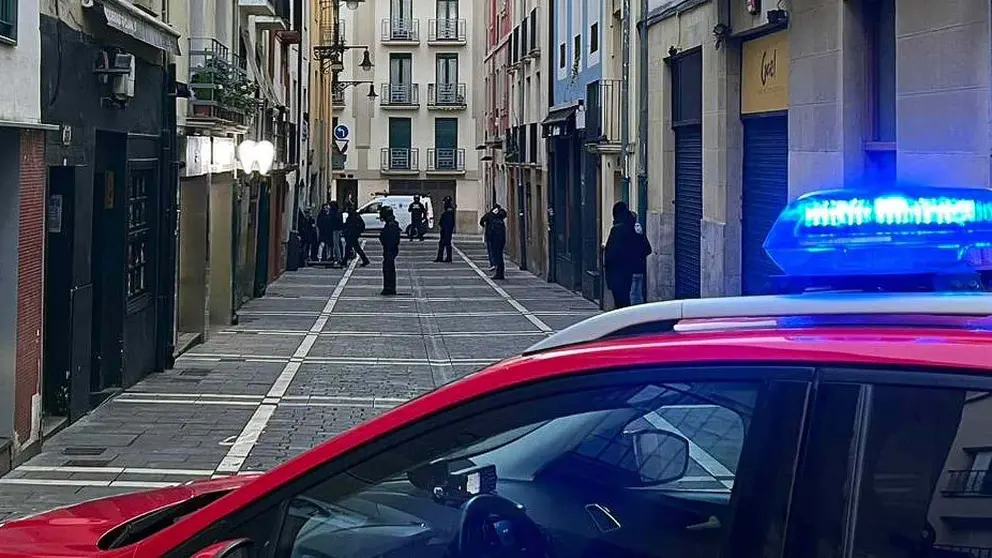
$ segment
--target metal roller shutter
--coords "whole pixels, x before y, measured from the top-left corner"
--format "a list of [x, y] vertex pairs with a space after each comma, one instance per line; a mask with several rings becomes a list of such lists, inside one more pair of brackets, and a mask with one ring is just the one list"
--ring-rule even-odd
[[762, 246], [769, 231], [788, 200], [788, 116], [778, 116], [749, 118], [744, 121], [744, 148], [742, 214], [742, 291], [744, 295], [766, 294], [771, 291], [770, 278], [782, 272], [767, 256]]
[[700, 282], [701, 268], [700, 257], [701, 221], [703, 216], [702, 159], [702, 130], [700, 126], [692, 125], [675, 128], [675, 171], [676, 175], [675, 198], [675, 295], [676, 299], [695, 298], [700, 297]]

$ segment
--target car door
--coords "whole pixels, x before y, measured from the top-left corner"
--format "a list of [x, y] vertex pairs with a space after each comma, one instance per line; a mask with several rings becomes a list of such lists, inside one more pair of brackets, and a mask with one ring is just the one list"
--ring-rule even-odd
[[797, 476], [796, 497], [788, 528], [787, 558], [863, 557], [870, 558], [988, 558], [992, 550], [992, 378], [957, 373], [951, 370], [856, 370], [836, 368], [822, 371], [811, 413], [809, 436]]
[[[525, 544], [532, 549], [545, 545], [550, 556], [613, 556], [686, 558], [778, 556], [802, 429], [812, 369], [785, 367], [695, 367], [614, 370], [544, 381], [492, 393], [440, 411], [369, 442], [297, 478], [176, 548], [169, 556], [185, 556], [212, 543], [244, 537], [253, 538], [260, 556], [341, 558], [445, 556], [479, 556], [492, 544]], [[493, 536], [510, 533], [511, 543]]]
[[382, 206], [381, 202], [375, 201], [368, 204], [359, 210], [361, 216], [365, 224], [366, 230], [377, 230], [382, 228], [383, 224], [380, 218], [379, 212]]

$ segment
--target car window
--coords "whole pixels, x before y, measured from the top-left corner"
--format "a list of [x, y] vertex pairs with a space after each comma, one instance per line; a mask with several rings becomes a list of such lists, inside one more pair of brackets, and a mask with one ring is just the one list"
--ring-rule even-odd
[[[586, 557], [590, 556], [702, 558], [722, 556], [722, 546], [731, 524], [731, 499], [742, 454], [757, 434], [751, 432], [754, 409], [769, 396], [767, 383], [650, 383], [562, 394], [488, 412], [413, 439], [372, 460], [289, 498], [275, 555], [297, 558], [316, 556], [337, 558], [479, 556], [501, 549], [528, 549], [526, 556]], [[780, 422], [799, 422], [798, 416], [784, 413]]]
[[[808, 517], [796, 519], [809, 530], [797, 539], [806, 541], [789, 555], [808, 557], [851, 556], [855, 558], [987, 558], [992, 556], [992, 392], [940, 386], [940, 376], [930, 376], [934, 386], [854, 385], [829, 385], [816, 405], [821, 409], [812, 426], [810, 466], [804, 476], [810, 480], [799, 503]], [[815, 509], [806, 505], [815, 501]]]
[[377, 202], [370, 204], [361, 210], [361, 213], [366, 214], [378, 214], [382, 205], [381, 203]]

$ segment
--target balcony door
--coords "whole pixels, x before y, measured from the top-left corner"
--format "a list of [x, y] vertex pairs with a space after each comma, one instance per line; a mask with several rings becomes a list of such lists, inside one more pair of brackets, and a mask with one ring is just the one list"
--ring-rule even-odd
[[436, 14], [439, 24], [442, 22], [458, 19], [458, 4], [457, 0], [438, 0], [437, 3]]
[[412, 75], [412, 54], [408, 53], [395, 53], [390, 55], [390, 89], [388, 102], [392, 104], [409, 104], [411, 101]]
[[449, 105], [458, 103], [458, 69], [459, 63], [457, 54], [447, 53], [437, 55], [436, 62], [437, 98], [437, 104]]
[[394, 29], [399, 25], [398, 20], [404, 20], [406, 21], [411, 19], [413, 15], [412, 10], [412, 0], [391, 0], [391, 11], [390, 16], [394, 23]]
[[457, 164], [458, 130], [458, 118], [435, 118], [435, 164], [438, 170], [452, 170], [456, 168]]
[[410, 169], [411, 147], [412, 123], [411, 118], [397, 118], [393, 117], [389, 119], [389, 169]]

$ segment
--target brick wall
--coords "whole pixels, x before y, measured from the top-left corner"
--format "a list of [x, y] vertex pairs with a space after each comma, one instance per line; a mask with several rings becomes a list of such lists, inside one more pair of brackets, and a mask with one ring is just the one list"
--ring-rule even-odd
[[32, 400], [39, 392], [42, 361], [41, 333], [43, 325], [44, 257], [46, 182], [46, 171], [44, 153], [44, 131], [22, 130], [21, 135], [20, 171], [20, 196], [19, 207], [17, 311], [16, 326], [17, 335], [15, 381], [15, 428], [18, 442], [21, 446], [32, 441], [32, 427]]

